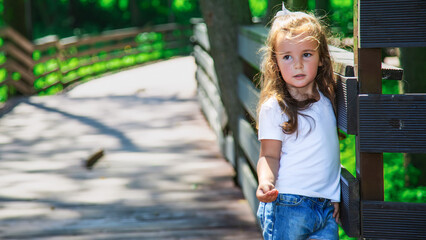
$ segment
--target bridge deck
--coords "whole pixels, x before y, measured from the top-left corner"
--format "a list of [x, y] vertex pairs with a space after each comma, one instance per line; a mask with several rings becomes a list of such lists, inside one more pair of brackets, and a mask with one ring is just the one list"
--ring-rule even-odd
[[[80, 85], [61, 95], [25, 98], [8, 113], [0, 117], [0, 239], [208, 239], [261, 239], [249, 207], [240, 190], [233, 183], [233, 169], [220, 155], [213, 132], [209, 128], [201, 113], [195, 96], [194, 61], [192, 57], [185, 57], [149, 65], [114, 74]], [[99, 149], [103, 149], [105, 154], [90, 171], [84, 167], [84, 160]]]

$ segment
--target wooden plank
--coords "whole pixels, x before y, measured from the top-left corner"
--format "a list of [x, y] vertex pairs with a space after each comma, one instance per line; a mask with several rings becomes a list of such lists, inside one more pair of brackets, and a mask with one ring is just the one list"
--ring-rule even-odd
[[387, 95], [375, 94], [361, 94], [359, 97], [359, 118], [360, 124], [359, 128], [360, 144], [360, 150], [366, 152], [396, 152], [419, 153], [426, 153], [426, 94]]
[[251, 116], [253, 119], [257, 119], [257, 105], [259, 100], [260, 94], [260, 90], [256, 88], [252, 82], [246, 77], [242, 74], [241, 73], [238, 77], [238, 93], [240, 100], [241, 103], [245, 109]]
[[255, 176], [252, 171], [247, 161], [244, 157], [240, 156], [238, 158], [238, 179], [244, 195], [248, 202], [251, 208], [254, 215], [256, 216], [257, 210], [258, 209], [259, 201], [256, 196], [256, 192], [258, 184], [258, 183]]
[[362, 209], [362, 226], [363, 224], [362, 234], [364, 238], [385, 239], [426, 239], [426, 204], [422, 203], [410, 203], [388, 202], [366, 201], [362, 201], [361, 205]]
[[360, 10], [360, 33], [362, 37], [360, 43], [360, 47], [367, 48], [402, 47], [426, 47], [426, 1], [422, 0], [408, 0], [402, 1], [380, 0], [371, 1], [365, 0], [360, 0], [359, 8]]
[[261, 62], [262, 55], [258, 52], [264, 45], [266, 39], [267, 29], [263, 27], [259, 26], [255, 26], [251, 27], [243, 26], [240, 30], [238, 38], [238, 50], [241, 57], [252, 66], [258, 70]]
[[33, 68], [35, 64], [35, 63], [33, 60], [31, 55], [29, 55], [18, 48], [13, 44], [9, 42], [8, 41], [1, 49], [1, 50], [6, 52], [8, 56], [8, 57], [12, 57], [16, 60], [27, 66], [29, 68]]
[[342, 166], [341, 173], [340, 181], [341, 187], [341, 191], [340, 218], [342, 223], [342, 227], [347, 235], [351, 237], [360, 237], [360, 204], [359, 187], [359, 183], [357, 179]]
[[34, 47], [32, 43], [27, 39], [19, 33], [12, 28], [10, 27], [8, 27], [4, 29], [3, 37], [9, 39], [9, 41], [13, 42], [18, 45], [20, 49], [24, 50], [26, 53], [27, 54], [32, 54], [33, 50], [34, 52]]
[[249, 161], [251, 165], [254, 169], [256, 169], [258, 160], [259, 159], [260, 143], [258, 140], [257, 135], [250, 124], [246, 120], [241, 117], [239, 119], [239, 136], [240, 146], [248, 158]]
[[204, 23], [199, 23], [195, 25], [194, 26], [194, 36], [197, 42], [204, 50], [209, 51], [210, 51], [210, 45], [207, 30], [206, 24]]
[[214, 65], [214, 62], [211, 56], [206, 52], [199, 46], [195, 45], [194, 48], [194, 56], [198, 66], [199, 64], [209, 76], [218, 88], [219, 88], [218, 81]]
[[[333, 70], [338, 74], [347, 77], [355, 77], [354, 60], [354, 53], [329, 45], [329, 49], [332, 60]], [[389, 80], [402, 80], [403, 74], [403, 69], [399, 68], [383, 63], [381, 63], [382, 73], [382, 79]]]
[[338, 74], [335, 74], [336, 81], [337, 85], [336, 93], [337, 103], [337, 124], [340, 129], [344, 131], [348, 134], [357, 134], [357, 108], [358, 86], [357, 79], [353, 77], [344, 77]]
[[235, 148], [235, 144], [233, 136], [230, 134], [225, 136], [225, 155], [224, 153], [225, 158], [229, 161], [234, 168], [236, 168], [236, 159]]
[[13, 86], [21, 93], [26, 96], [33, 95], [31, 94], [35, 93], [34, 89], [23, 81], [16, 81], [12, 79], [8, 76], [6, 82], [7, 80], [8, 84]]
[[[358, 133], [356, 137], [357, 176], [360, 180], [360, 195], [362, 200], [384, 201], [384, 188], [383, 165], [383, 153], [369, 153], [361, 151], [360, 147], [361, 141], [359, 131], [361, 124], [359, 120], [359, 107], [358, 110], [358, 123], [357, 125]], [[359, 91], [361, 93], [373, 93], [380, 94], [382, 91], [381, 68], [381, 49], [372, 49], [356, 48], [355, 59], [356, 73], [358, 77]], [[356, 40], [361, 36], [355, 36]]]
[[228, 122], [228, 118], [226, 112], [225, 107], [224, 107], [219, 94], [219, 90], [217, 88], [214, 84], [209, 78], [202, 68], [198, 67], [196, 73], [196, 78], [198, 82], [200, 87], [204, 90], [210, 101], [212, 106], [214, 107], [218, 115], [218, 120], [220, 125], [222, 129], [226, 126]]
[[34, 82], [35, 78], [34, 74], [33, 73], [29, 71], [20, 64], [14, 60], [12, 59], [8, 59], [6, 65], [6, 70], [7, 68], [9, 72], [17, 72], [20, 74], [21, 74], [23, 80], [27, 83], [32, 86]]
[[216, 110], [213, 106], [207, 94], [203, 89], [199, 88], [198, 88], [197, 92], [198, 94], [198, 98], [203, 111], [210, 125], [216, 134], [217, 137], [223, 136], [222, 130], [220, 125], [219, 116], [219, 115]]
[[59, 43], [59, 39], [57, 35], [50, 35], [37, 39], [36, 39], [32, 42], [34, 42], [34, 50], [44, 51], [50, 48], [51, 47], [57, 47], [57, 46]]

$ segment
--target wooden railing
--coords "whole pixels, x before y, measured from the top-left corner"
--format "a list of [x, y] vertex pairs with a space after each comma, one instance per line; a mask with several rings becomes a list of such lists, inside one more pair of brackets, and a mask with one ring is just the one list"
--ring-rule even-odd
[[[258, 201], [255, 194], [257, 188], [256, 167], [259, 156], [260, 143], [257, 139], [257, 131], [254, 127], [256, 119], [256, 108], [260, 92], [253, 77], [258, 73], [261, 57], [258, 52], [265, 42], [268, 30], [262, 26], [244, 26], [240, 28], [238, 45], [239, 53], [244, 65], [244, 72], [238, 76], [238, 95], [244, 112], [239, 118], [239, 136], [232, 136], [228, 130], [227, 117], [219, 93], [218, 83], [213, 60], [209, 53], [210, 49], [206, 26], [202, 22], [194, 26], [194, 37], [196, 41], [194, 48], [194, 54], [197, 64], [198, 94], [202, 109], [215, 132], [221, 149], [226, 159], [235, 167], [238, 181], [255, 215], [258, 205]], [[424, 113], [426, 100], [426, 95], [422, 94], [414, 96], [404, 95], [384, 95], [379, 101], [377, 96], [367, 96], [359, 94], [358, 81], [354, 64], [354, 53], [333, 46], [329, 46], [332, 58], [334, 72], [338, 87], [337, 91], [338, 113], [337, 120], [339, 129], [349, 134], [360, 135], [366, 139], [371, 139], [379, 143], [380, 149], [370, 141], [365, 145], [361, 145], [362, 151], [371, 151], [408, 152], [424, 152], [426, 148], [426, 139], [423, 132], [416, 132], [411, 127], [424, 126], [426, 121]], [[398, 203], [361, 201], [359, 176], [354, 176], [342, 166], [341, 185], [341, 217], [342, 225], [347, 235], [355, 237], [364, 237], [391, 236], [401, 239], [409, 238], [416, 235], [422, 237], [425, 233], [425, 220], [426, 204]], [[392, 111], [398, 111], [398, 107], [394, 108], [388, 107], [384, 112], [379, 110], [387, 104], [379, 105], [376, 113], [368, 112], [364, 113], [364, 109], [369, 108], [368, 104], [381, 102], [383, 101], [406, 102], [405, 107], [412, 107], [421, 109], [421, 114], [399, 109], [402, 114], [395, 114], [395, 119], [387, 118]], [[388, 136], [370, 134], [363, 126], [384, 129], [388, 124], [390, 128], [384, 131], [398, 130], [397, 136], [409, 135], [418, 141], [414, 142], [405, 137], [402, 143], [392, 140], [390, 145], [380, 139], [393, 138], [393, 133]], [[385, 80], [401, 80], [403, 70], [382, 63], [381, 78]], [[414, 221], [409, 224], [397, 222], [398, 217]], [[398, 128], [402, 122], [410, 123], [410, 127], [404, 128]], [[380, 232], [369, 232], [373, 226], [378, 226]], [[234, 146], [234, 137], [238, 137], [239, 146]], [[381, 119], [385, 122], [374, 120], [371, 116]], [[408, 229], [404, 236], [403, 228]]]
[[48, 94], [60, 91], [65, 87], [76, 82], [85, 80], [96, 75], [118, 70], [127, 67], [177, 55], [185, 55], [190, 53], [192, 49], [189, 39], [192, 34], [192, 27], [175, 24], [166, 24], [143, 28], [132, 28], [107, 31], [95, 36], [82, 36], [59, 39], [55, 36], [50, 36], [31, 42], [9, 27], [0, 29], [1, 45], [0, 52], [3, 53], [0, 62], [0, 88], [6, 86], [15, 88], [22, 95], [42, 94]]

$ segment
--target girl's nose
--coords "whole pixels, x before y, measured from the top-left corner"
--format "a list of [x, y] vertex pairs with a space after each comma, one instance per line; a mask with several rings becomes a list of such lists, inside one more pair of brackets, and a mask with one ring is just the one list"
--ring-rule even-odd
[[295, 69], [298, 69], [303, 68], [303, 64], [301, 59], [297, 58], [299, 59], [295, 59], [294, 66]]

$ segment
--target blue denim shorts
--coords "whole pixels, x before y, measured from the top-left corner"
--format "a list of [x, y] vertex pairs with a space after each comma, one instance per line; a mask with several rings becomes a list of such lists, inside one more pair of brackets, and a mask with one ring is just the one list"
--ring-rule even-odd
[[334, 205], [327, 199], [317, 198], [288, 194], [280, 194], [274, 202], [266, 203], [261, 202], [258, 209], [257, 216], [263, 231], [263, 236], [265, 240], [290, 240], [321, 239], [332, 240], [339, 239], [338, 234], [338, 226], [335, 220], [332, 216], [334, 211]]

